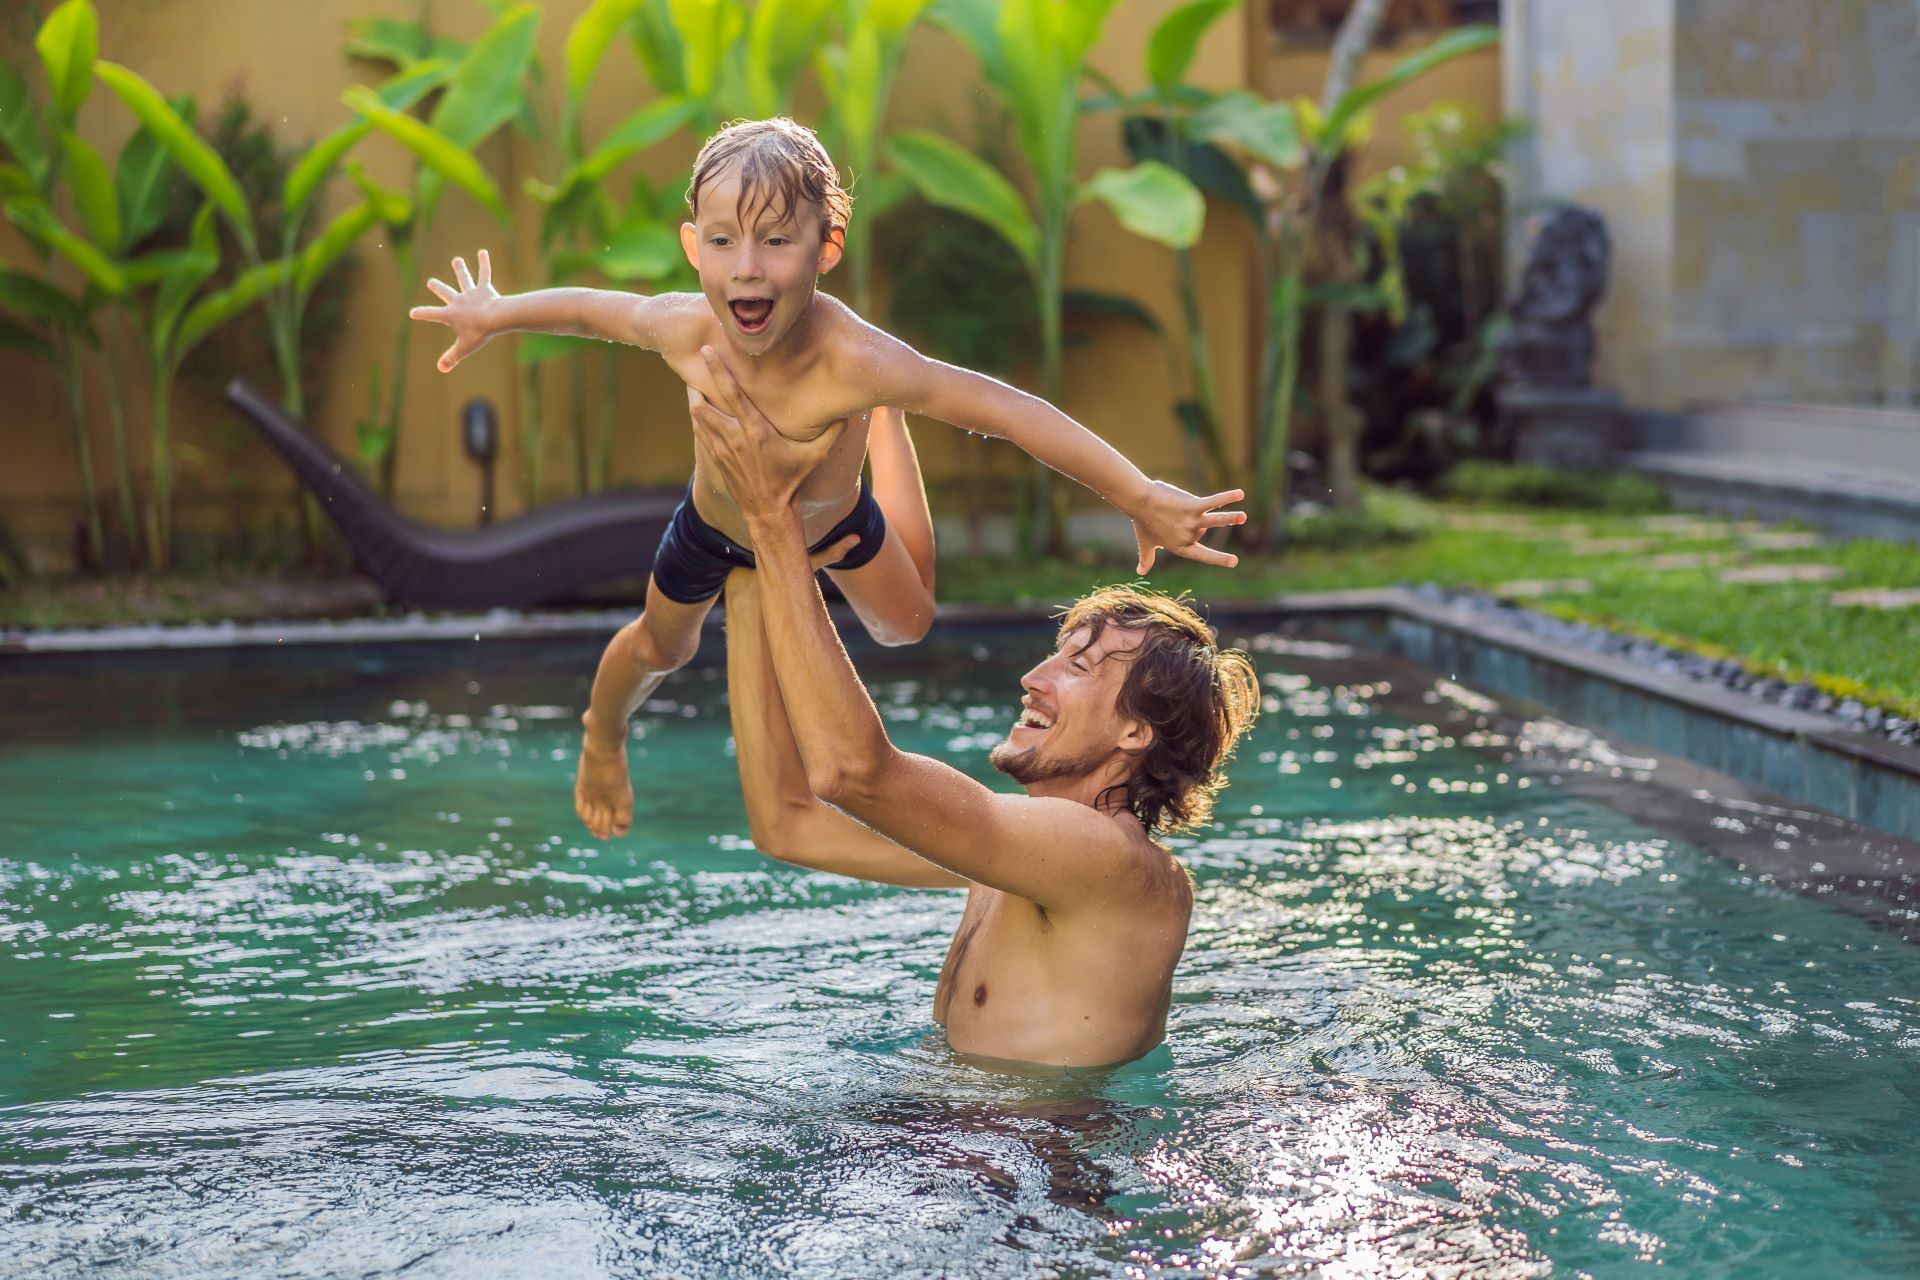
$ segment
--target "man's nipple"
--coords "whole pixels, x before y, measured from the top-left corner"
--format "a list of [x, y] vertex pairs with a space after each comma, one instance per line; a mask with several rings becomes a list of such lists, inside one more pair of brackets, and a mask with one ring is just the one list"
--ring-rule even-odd
[[976, 1007], [983, 1005], [987, 999], [988, 991], [986, 984], [982, 983], [977, 986], [973, 995], [973, 1002]]

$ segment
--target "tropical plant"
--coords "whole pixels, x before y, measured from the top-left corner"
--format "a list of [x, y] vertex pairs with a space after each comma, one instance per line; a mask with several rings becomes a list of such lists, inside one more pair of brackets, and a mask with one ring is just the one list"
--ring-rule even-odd
[[[1184, 82], [1205, 31], [1238, 6], [1238, 0], [1191, 0], [1168, 13], [1151, 34], [1146, 54], [1147, 88], [1133, 96], [1099, 76], [1109, 95], [1092, 105], [1123, 108], [1122, 138], [1134, 162], [1158, 160], [1181, 172], [1206, 195], [1244, 214], [1257, 229], [1262, 209], [1242, 170], [1220, 147], [1228, 141], [1264, 163], [1287, 166], [1299, 163], [1300, 151], [1291, 111], [1285, 104], [1264, 103], [1245, 91], [1217, 94]], [[1218, 394], [1205, 330], [1192, 246], [1175, 248], [1176, 284], [1181, 307], [1176, 386], [1175, 414], [1182, 427], [1190, 454], [1204, 453], [1219, 484], [1231, 483], [1230, 469], [1221, 432]]]
[[[41, 265], [40, 273], [27, 273], [0, 263], [0, 304], [15, 314], [12, 320], [0, 315], [0, 344], [45, 358], [54, 366], [62, 385], [81, 488], [87, 548], [96, 567], [106, 562], [106, 542], [87, 429], [81, 348], [99, 342], [90, 317], [89, 290], [96, 281], [106, 293], [125, 290], [124, 275], [57, 217], [53, 204], [72, 150], [86, 167], [87, 212], [104, 220], [109, 212], [99, 203], [95, 154], [72, 133], [72, 125], [92, 83], [89, 76], [71, 72], [76, 61], [91, 62], [98, 43], [97, 19], [88, 3], [69, 3], [55, 10], [37, 32], [35, 46], [48, 79], [50, 99], [43, 112], [34, 102], [25, 78], [12, 66], [0, 63], [0, 156], [0, 211], [23, 232]], [[80, 281], [70, 292], [58, 283], [56, 256], [79, 269]], [[122, 486], [123, 501], [131, 504], [130, 489]], [[125, 475], [123, 441], [118, 472]]]
[[[1083, 183], [1075, 181], [1076, 121], [1083, 107], [1078, 93], [1087, 58], [1114, 0], [941, 0], [928, 15], [972, 48], [989, 81], [1011, 108], [1021, 151], [1033, 182], [1032, 203], [1000, 172], [950, 139], [922, 130], [899, 131], [890, 141], [888, 157], [929, 202], [963, 212], [991, 227], [1013, 247], [1029, 271], [1040, 315], [1042, 347], [1041, 393], [1056, 404], [1060, 398], [1063, 361], [1063, 269], [1068, 217], [1075, 204], [1091, 199], [1105, 202], [1127, 230], [1172, 247], [1189, 247], [1198, 241], [1204, 221], [1204, 198], [1180, 172], [1159, 161], [1144, 161], [1125, 170], [1106, 168]], [[1060, 549], [1063, 509], [1048, 469], [1035, 464], [1029, 526], [1050, 550]]]
[[[567, 32], [557, 182], [527, 181], [526, 193], [544, 206], [538, 243], [542, 286], [564, 284], [590, 271], [616, 283], [658, 286], [685, 281], [686, 269], [674, 229], [680, 219], [676, 194], [668, 190], [663, 198], [642, 180], [623, 206], [610, 189], [612, 174], [628, 161], [700, 116], [703, 104], [682, 93], [669, 93], [620, 120], [593, 148], [586, 145], [581, 120], [587, 96], [610, 47], [646, 6], [644, 0], [595, 0]], [[565, 359], [571, 383], [571, 431], [575, 486], [582, 491], [604, 489], [609, 477], [618, 373], [622, 352], [619, 347], [555, 335], [524, 335], [515, 353], [523, 371], [530, 440], [540, 441], [541, 374], [552, 362]], [[603, 392], [591, 443], [587, 426], [586, 357], [597, 348], [602, 362]], [[531, 493], [539, 494], [537, 448], [529, 452]]]
[[[1194, 0], [1171, 11], [1151, 36], [1148, 52], [1148, 90], [1129, 96], [1109, 84], [1109, 96], [1095, 104], [1124, 108], [1123, 135], [1133, 159], [1157, 158], [1180, 170], [1206, 194], [1247, 216], [1257, 236], [1259, 286], [1264, 308], [1262, 353], [1253, 414], [1253, 453], [1249, 492], [1249, 540], [1263, 546], [1281, 532], [1291, 428], [1302, 354], [1302, 322], [1310, 303], [1320, 302], [1322, 352], [1345, 349], [1348, 305], [1378, 295], [1356, 278], [1353, 244], [1356, 223], [1342, 201], [1345, 161], [1368, 138], [1373, 103], [1440, 64], [1498, 39], [1491, 27], [1465, 27], [1403, 60], [1378, 79], [1355, 87], [1353, 77], [1383, 8], [1379, 0], [1357, 0], [1343, 23], [1322, 100], [1265, 101], [1245, 89], [1214, 93], [1183, 82], [1195, 48], [1207, 28], [1232, 8], [1225, 0]], [[1210, 382], [1197, 305], [1182, 262], [1181, 291], [1188, 365], [1196, 401], [1183, 415], [1201, 435], [1218, 414], [1207, 407]], [[1322, 398], [1344, 404], [1344, 388], [1330, 395], [1323, 375]], [[1348, 495], [1355, 491], [1351, 476], [1340, 475]]]
[[828, 144], [856, 197], [856, 213], [865, 221], [862, 233], [849, 236], [845, 249], [854, 309], [871, 319], [873, 303], [871, 288], [873, 231], [879, 219], [905, 199], [911, 188], [903, 176], [882, 168], [881, 131], [893, 84], [910, 35], [930, 0], [847, 0], [842, 9], [840, 40], [822, 47], [815, 56], [816, 74], [826, 102], [825, 131]]
[[[352, 23], [346, 53], [399, 68], [393, 84], [417, 77], [430, 83], [402, 104], [365, 85], [348, 88], [342, 99], [358, 118], [348, 129], [375, 128], [405, 148], [416, 160], [407, 191], [385, 192], [375, 206], [387, 231], [384, 237], [399, 279], [410, 286], [416, 277], [418, 245], [431, 225], [450, 182], [473, 198], [505, 227], [510, 220], [498, 186], [472, 152], [510, 121], [532, 121], [527, 85], [541, 13], [540, 5], [522, 2], [503, 9], [471, 46], [433, 37], [423, 25], [385, 18]], [[385, 419], [361, 424], [361, 454], [376, 470], [380, 492], [391, 498], [397, 473], [399, 430], [407, 384], [409, 346], [415, 327], [402, 313], [397, 323]], [[434, 88], [442, 89], [423, 120], [409, 109]], [[341, 144], [341, 155], [358, 140], [358, 135]]]

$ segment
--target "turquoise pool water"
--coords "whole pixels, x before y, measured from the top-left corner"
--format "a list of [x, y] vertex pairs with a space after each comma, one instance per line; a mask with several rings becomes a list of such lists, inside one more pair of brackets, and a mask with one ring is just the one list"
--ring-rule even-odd
[[[0, 671], [0, 1272], [41, 1276], [661, 1276], [1630, 1275], [1656, 1262], [1689, 1277], [1920, 1274], [1920, 950], [1881, 926], [1753, 877], [1702, 847], [1629, 819], [1582, 784], [1653, 788], [1639, 762], [1543, 720], [1517, 728], [1429, 674], [1310, 650], [1260, 653], [1272, 705], [1240, 757], [1216, 827], [1180, 844], [1200, 886], [1166, 1046], [1112, 1075], [1034, 1080], [989, 1074], [949, 1055], [930, 1024], [930, 997], [960, 896], [866, 886], [769, 863], [745, 844], [718, 671], [685, 672], [641, 718], [635, 836], [603, 847], [574, 828], [569, 801], [574, 719], [596, 647], [554, 641]], [[1046, 643], [1039, 629], [859, 656], [897, 739], [978, 772], [1015, 712], [1017, 659]], [[1698, 827], [1791, 842], [1794, 819], [1698, 799]]]

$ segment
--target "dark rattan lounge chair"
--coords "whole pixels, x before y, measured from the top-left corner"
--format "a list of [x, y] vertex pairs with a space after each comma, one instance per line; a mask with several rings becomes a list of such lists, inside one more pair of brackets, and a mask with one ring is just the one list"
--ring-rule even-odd
[[440, 609], [521, 607], [568, 598], [594, 585], [647, 576], [656, 547], [680, 495], [678, 491], [615, 492], [547, 505], [521, 516], [476, 530], [452, 530], [429, 527], [397, 513], [360, 480], [354, 469], [242, 380], [229, 384], [227, 399], [248, 416], [317, 498], [351, 548], [359, 564], [393, 602], [409, 607]]

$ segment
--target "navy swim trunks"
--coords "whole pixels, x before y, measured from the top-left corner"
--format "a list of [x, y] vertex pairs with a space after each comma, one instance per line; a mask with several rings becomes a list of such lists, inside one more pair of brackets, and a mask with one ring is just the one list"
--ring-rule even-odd
[[[657, 551], [651, 571], [655, 582], [666, 597], [682, 604], [698, 604], [719, 596], [730, 570], [757, 566], [753, 553], [704, 521], [694, 507], [691, 480], [686, 495], [676, 508]], [[852, 511], [809, 549], [815, 553], [853, 533], [861, 539], [846, 557], [826, 567], [838, 570], [856, 569], [870, 562], [880, 551], [886, 532], [885, 519], [863, 476], [859, 497]]]

